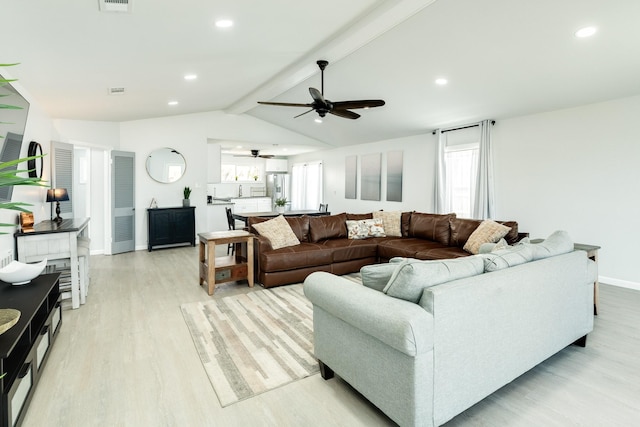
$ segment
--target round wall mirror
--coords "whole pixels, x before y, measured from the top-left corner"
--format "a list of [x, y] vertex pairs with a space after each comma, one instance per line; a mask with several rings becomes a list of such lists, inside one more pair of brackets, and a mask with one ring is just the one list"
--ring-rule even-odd
[[148, 157], [146, 163], [146, 169], [150, 177], [159, 182], [164, 183], [171, 183], [180, 179], [186, 171], [186, 162], [183, 156], [177, 151], [171, 148], [162, 148], [153, 151]]

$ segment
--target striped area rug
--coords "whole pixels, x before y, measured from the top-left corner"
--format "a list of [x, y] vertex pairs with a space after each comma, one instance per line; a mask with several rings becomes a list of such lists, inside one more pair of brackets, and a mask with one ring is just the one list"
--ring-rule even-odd
[[202, 302], [182, 304], [181, 309], [206, 372], [222, 406], [226, 406], [319, 372], [317, 360], [313, 357], [313, 338], [312, 305], [303, 294], [302, 284], [271, 288]]

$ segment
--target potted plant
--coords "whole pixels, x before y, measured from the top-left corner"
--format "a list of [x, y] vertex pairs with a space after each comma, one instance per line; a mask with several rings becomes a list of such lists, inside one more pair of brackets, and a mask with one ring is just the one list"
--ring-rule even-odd
[[285, 198], [277, 198], [274, 203], [276, 207], [277, 212], [282, 213], [284, 212], [286, 203], [287, 203], [287, 199]]
[[184, 198], [183, 199], [183, 207], [188, 207], [190, 206], [190, 202], [189, 198], [192, 191], [190, 188], [191, 187], [186, 186], [185, 188], [184, 186], [183, 194]]

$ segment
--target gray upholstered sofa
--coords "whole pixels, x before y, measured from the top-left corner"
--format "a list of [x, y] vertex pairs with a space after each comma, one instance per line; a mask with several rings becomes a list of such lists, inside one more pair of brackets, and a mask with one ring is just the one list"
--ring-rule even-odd
[[[411, 264], [411, 260], [398, 260], [398, 265], [378, 265], [362, 268], [364, 286], [326, 272], [314, 272], [304, 282], [304, 292], [313, 304], [315, 354], [319, 361], [322, 375], [326, 380], [336, 373], [401, 426], [436, 426], [444, 423], [570, 344], [586, 345], [586, 336], [593, 328], [593, 285], [597, 275], [597, 267], [583, 252], [570, 249], [561, 255], [540, 254], [540, 247], [534, 247], [535, 256], [522, 262], [504, 262], [500, 255], [477, 255], [456, 260], [418, 261], [414, 262], [442, 264], [431, 275], [423, 265], [404, 266], [408, 273], [398, 273], [399, 264]], [[395, 298], [390, 296], [389, 278], [395, 274], [395, 279], [424, 281], [424, 289], [413, 290], [401, 286]], [[450, 276], [454, 280], [433, 284], [446, 279], [447, 272], [458, 269], [453, 261], [463, 261], [465, 273]], [[478, 261], [486, 267], [493, 263], [495, 272], [478, 271]]]

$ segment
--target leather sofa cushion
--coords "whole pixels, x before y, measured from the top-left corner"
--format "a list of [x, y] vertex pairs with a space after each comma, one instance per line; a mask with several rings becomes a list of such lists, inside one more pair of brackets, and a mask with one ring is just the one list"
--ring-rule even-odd
[[[465, 244], [470, 236], [480, 224], [483, 220], [460, 218], [455, 217], [450, 220], [451, 238], [450, 244], [453, 246], [464, 247]], [[515, 221], [495, 221], [510, 228], [510, 230], [504, 238], [510, 246], [518, 242], [518, 223]]]
[[260, 270], [269, 272], [283, 271], [315, 266], [328, 265], [332, 263], [332, 249], [328, 248], [323, 248], [321, 245], [309, 243], [302, 243], [299, 245], [282, 248], [266, 252], [260, 251]]
[[377, 258], [377, 250], [379, 239], [375, 238], [363, 240], [341, 239], [331, 239], [316, 243], [332, 252], [332, 262], [341, 262], [366, 258]]
[[436, 250], [448, 248], [446, 246], [440, 243], [416, 238], [399, 238], [387, 237], [378, 240], [378, 254], [381, 259], [390, 259], [394, 257], [399, 257], [416, 258], [416, 254], [420, 252], [424, 252], [432, 249]]
[[401, 216], [401, 229], [402, 237], [408, 237], [409, 235], [410, 224], [412, 212], [410, 211], [408, 212], [403, 212]]
[[409, 237], [413, 237], [420, 238], [440, 243], [444, 245], [449, 245], [450, 239], [450, 219], [455, 218], [455, 213], [447, 214], [433, 214], [413, 212], [411, 215], [409, 233]]
[[418, 251], [414, 256], [414, 258], [422, 260], [450, 259], [469, 256], [470, 254], [462, 249], [458, 247], [452, 246], [446, 247], [442, 246], [437, 248]]
[[[309, 242], [309, 216], [291, 217], [285, 216], [285, 218], [289, 224], [294, 233], [300, 242]], [[254, 224], [260, 223], [268, 220], [271, 218], [259, 217], [249, 217], [248, 225], [251, 233], [258, 233], [253, 227]]]
[[357, 221], [360, 220], [371, 219], [373, 218], [373, 214], [371, 213], [357, 214], [350, 213], [346, 213], [346, 219], [349, 220], [353, 220]]
[[340, 214], [325, 216], [319, 216], [309, 217], [309, 229], [310, 227], [309, 242], [314, 243], [328, 239], [347, 238], [347, 233], [346, 222], [347, 216], [345, 212]]

